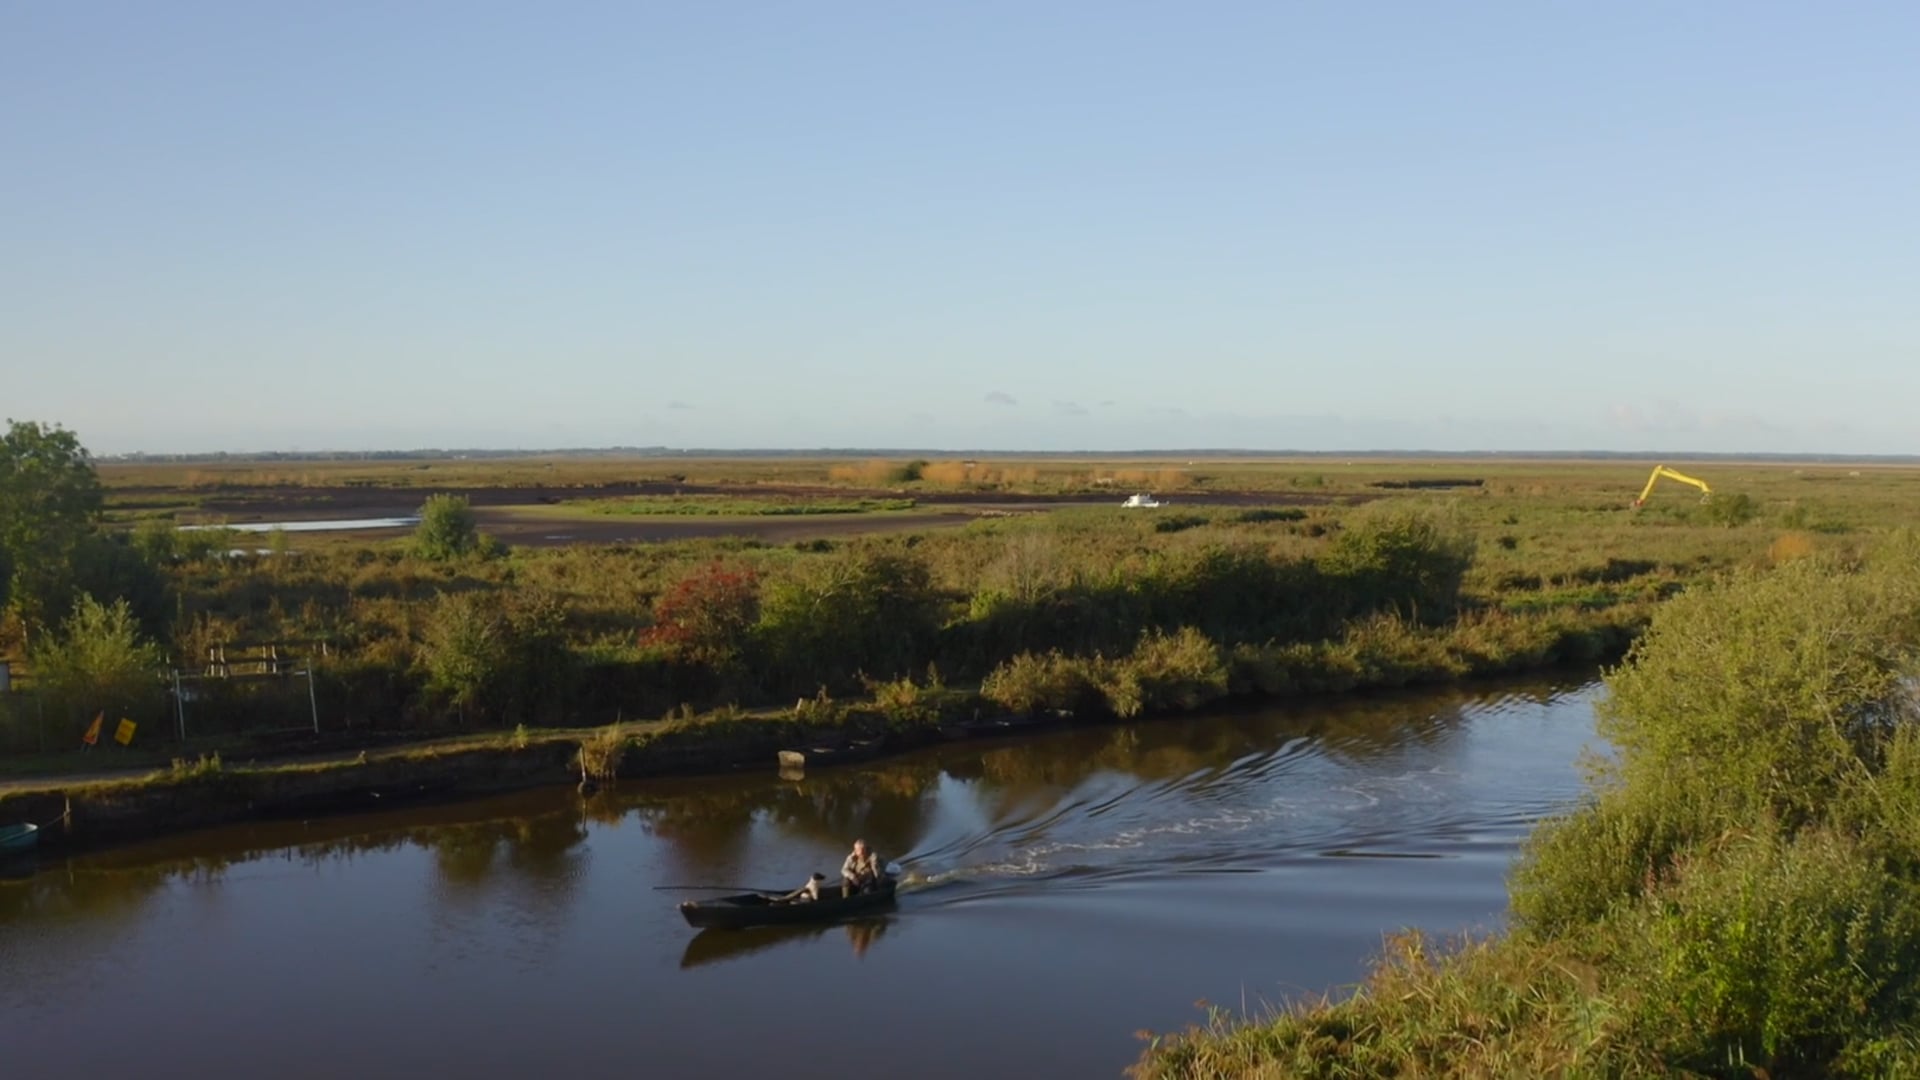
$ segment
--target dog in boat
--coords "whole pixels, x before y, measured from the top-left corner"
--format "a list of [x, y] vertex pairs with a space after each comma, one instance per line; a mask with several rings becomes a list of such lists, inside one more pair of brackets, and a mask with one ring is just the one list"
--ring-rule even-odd
[[795, 890], [778, 898], [778, 902], [787, 903], [804, 903], [819, 900], [821, 884], [826, 880], [823, 874], [816, 872], [811, 875], [807, 883]]

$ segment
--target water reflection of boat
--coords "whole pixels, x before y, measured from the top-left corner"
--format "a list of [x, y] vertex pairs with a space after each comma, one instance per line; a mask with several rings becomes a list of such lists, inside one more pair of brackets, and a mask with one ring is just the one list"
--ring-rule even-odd
[[885, 933], [890, 921], [883, 917], [861, 919], [834, 925], [767, 927], [744, 931], [715, 928], [703, 930], [690, 939], [679, 962], [683, 970], [745, 957], [784, 945], [817, 940], [837, 930], [844, 932], [856, 956], [862, 956], [873, 942]]
[[679, 907], [688, 924], [697, 928], [731, 928], [824, 923], [855, 915], [863, 915], [892, 906], [895, 897], [896, 881], [886, 879], [870, 890], [844, 898], [841, 884], [821, 887], [819, 899], [809, 901], [784, 901], [766, 892], [748, 892], [705, 901], [687, 900]]

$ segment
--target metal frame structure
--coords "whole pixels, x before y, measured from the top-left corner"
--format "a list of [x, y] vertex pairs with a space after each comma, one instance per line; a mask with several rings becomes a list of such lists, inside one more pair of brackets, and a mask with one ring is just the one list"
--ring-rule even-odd
[[[208, 646], [205, 666], [197, 673], [170, 666], [177, 736], [183, 742], [187, 737], [187, 684], [195, 682], [256, 682], [279, 681], [304, 676], [307, 682], [312, 732], [318, 734], [320, 730], [313, 665], [316, 648], [319, 656], [326, 656], [330, 651], [326, 642], [297, 642], [228, 642]], [[296, 727], [275, 730], [301, 730]], [[303, 652], [299, 651], [301, 646], [309, 647]]]

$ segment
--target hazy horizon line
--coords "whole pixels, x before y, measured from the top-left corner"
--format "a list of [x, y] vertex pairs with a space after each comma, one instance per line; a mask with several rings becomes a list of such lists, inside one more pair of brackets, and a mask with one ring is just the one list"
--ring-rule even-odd
[[923, 457], [1096, 459], [1100, 458], [1289, 459], [1360, 458], [1618, 460], [1674, 460], [1895, 463], [1920, 464], [1920, 455], [1765, 451], [1556, 450], [1533, 449], [1447, 450], [1377, 448], [1324, 450], [1211, 447], [1148, 449], [1003, 450], [912, 447], [691, 447], [614, 445], [597, 447], [427, 447], [354, 450], [341, 449], [162, 452], [138, 451], [92, 455], [99, 461], [293, 460], [384, 459], [483, 457], [491, 458], [612, 456], [642, 458], [826, 458]]

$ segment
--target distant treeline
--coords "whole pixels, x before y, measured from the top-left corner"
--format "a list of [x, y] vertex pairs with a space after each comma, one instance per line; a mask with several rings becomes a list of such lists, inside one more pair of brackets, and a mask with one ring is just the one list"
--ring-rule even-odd
[[1416, 460], [1539, 461], [1758, 462], [1771, 463], [1920, 465], [1920, 455], [1868, 455], [1700, 452], [1667, 453], [1593, 450], [1569, 451], [1259, 450], [1220, 448], [1049, 451], [831, 447], [807, 448], [678, 448], [663, 446], [613, 446], [594, 448], [504, 449], [323, 450], [274, 452], [131, 453], [98, 456], [102, 462], [174, 464], [315, 461], [393, 461], [544, 458], [649, 458], [672, 457], [727, 459], [918, 458], [960, 458], [1006, 460], [1286, 460], [1399, 461]]

